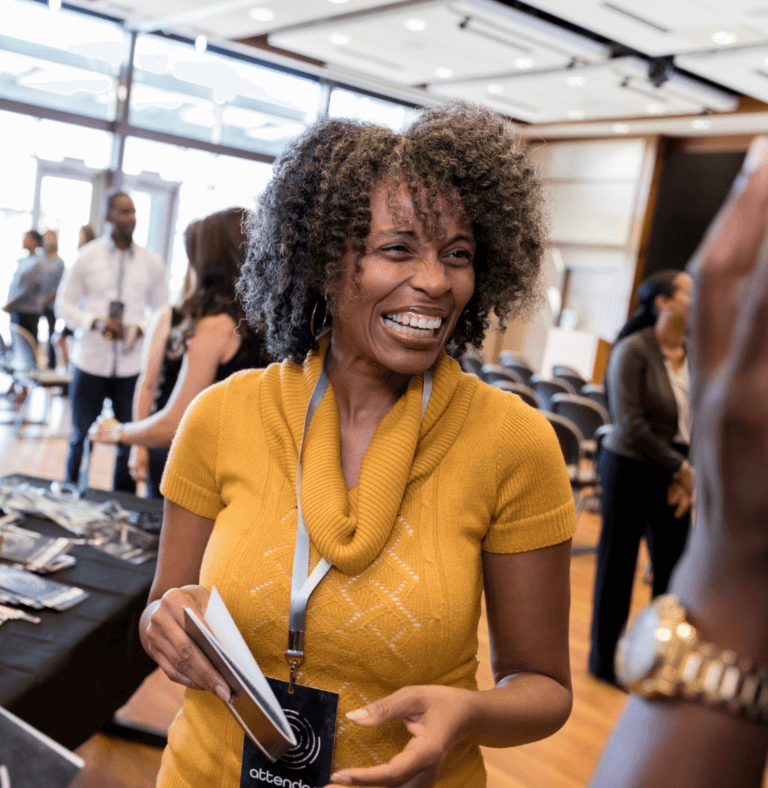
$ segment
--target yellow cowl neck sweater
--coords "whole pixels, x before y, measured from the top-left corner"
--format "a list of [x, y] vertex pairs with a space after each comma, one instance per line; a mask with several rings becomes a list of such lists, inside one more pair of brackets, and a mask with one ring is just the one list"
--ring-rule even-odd
[[[421, 421], [422, 379], [417, 376], [380, 424], [362, 462], [358, 486], [347, 491], [341, 470], [338, 408], [330, 386], [309, 427], [304, 448], [302, 504], [312, 542], [311, 567], [324, 554], [334, 566], [310, 599], [307, 615], [306, 660], [298, 681], [340, 694], [333, 768], [374, 765], [389, 760], [406, 745], [409, 735], [400, 720], [374, 729], [358, 728], [343, 714], [408, 685], [433, 684], [475, 689], [477, 635], [482, 587], [482, 552], [524, 552], [570, 539], [575, 527], [572, 495], [559, 445], [545, 418], [518, 399], [462, 373], [457, 363], [442, 353], [433, 370], [433, 390], [425, 416]], [[176, 504], [216, 522], [201, 566], [201, 585], [216, 585], [265, 674], [287, 680], [286, 647], [292, 563], [296, 532], [296, 465], [307, 405], [322, 365], [324, 345], [301, 366], [287, 362], [237, 374], [202, 393], [189, 408], [173, 444], [161, 491]], [[223, 703], [211, 694], [188, 689], [184, 705], [171, 727], [158, 785], [238, 787], [243, 733]], [[461, 743], [452, 750], [442, 767], [439, 788], [484, 787], [486, 778], [478, 748]]]

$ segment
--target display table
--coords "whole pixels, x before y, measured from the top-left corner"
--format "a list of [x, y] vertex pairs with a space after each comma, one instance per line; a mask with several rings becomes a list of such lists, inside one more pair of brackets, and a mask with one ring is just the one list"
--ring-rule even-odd
[[[109, 722], [116, 711], [126, 702], [156, 665], [144, 652], [138, 636], [139, 617], [145, 607], [155, 568], [155, 560], [135, 566], [85, 545], [75, 545], [69, 552], [78, 559], [75, 566], [50, 575], [51, 579], [88, 590], [91, 596], [68, 611], [31, 611], [43, 619], [39, 625], [10, 620], [0, 626], [0, 705], [68, 748], [74, 749]], [[99, 502], [112, 497], [128, 510], [143, 512], [161, 510], [163, 502], [138, 498], [129, 494], [89, 490], [85, 497]], [[46, 520], [28, 516], [24, 526], [50, 536], [73, 536], [68, 531]], [[4, 478], [46, 485], [51, 481], [15, 475]]]

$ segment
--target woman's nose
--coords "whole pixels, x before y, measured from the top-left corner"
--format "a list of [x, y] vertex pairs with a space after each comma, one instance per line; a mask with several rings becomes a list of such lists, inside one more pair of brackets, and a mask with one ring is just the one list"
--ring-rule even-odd
[[423, 255], [415, 261], [414, 273], [411, 278], [411, 284], [414, 289], [420, 290], [435, 299], [447, 292], [450, 286], [443, 263], [437, 254]]

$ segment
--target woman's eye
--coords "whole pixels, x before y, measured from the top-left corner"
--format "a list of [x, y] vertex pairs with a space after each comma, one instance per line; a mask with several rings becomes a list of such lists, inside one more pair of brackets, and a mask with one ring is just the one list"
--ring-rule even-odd
[[447, 256], [449, 264], [457, 267], [471, 266], [473, 263], [473, 255], [468, 249], [456, 249], [449, 252]]

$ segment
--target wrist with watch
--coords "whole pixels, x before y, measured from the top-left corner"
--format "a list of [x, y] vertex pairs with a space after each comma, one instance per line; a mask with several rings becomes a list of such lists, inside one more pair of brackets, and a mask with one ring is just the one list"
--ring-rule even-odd
[[617, 680], [630, 691], [649, 699], [667, 699], [680, 698], [718, 708], [752, 721], [768, 725], [768, 668], [754, 666], [750, 660], [739, 658], [734, 651], [722, 649], [701, 639], [694, 625], [689, 622], [685, 608], [675, 595], [660, 595], [630, 623], [619, 642], [615, 659], [615, 669]]
[[111, 441], [115, 444], [120, 444], [122, 439], [123, 424], [118, 422], [113, 428], [110, 435]]

